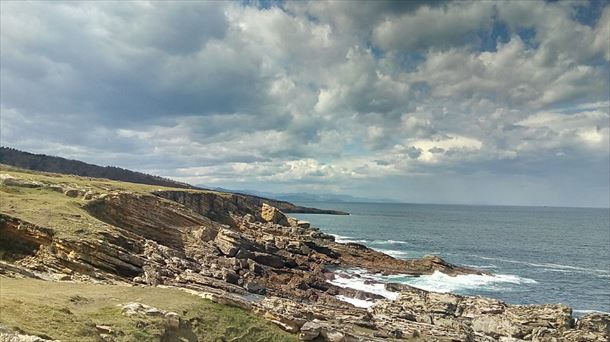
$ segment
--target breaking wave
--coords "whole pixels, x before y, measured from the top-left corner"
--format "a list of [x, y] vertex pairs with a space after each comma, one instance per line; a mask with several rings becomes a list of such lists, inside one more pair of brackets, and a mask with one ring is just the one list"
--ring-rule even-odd
[[352, 237], [335, 234], [329, 234], [335, 237], [335, 242], [340, 243], [365, 243], [369, 241], [365, 239], [356, 239]]
[[[346, 270], [336, 270], [334, 279], [329, 281], [329, 283], [341, 287], [364, 291], [380, 295], [388, 299], [394, 300], [398, 297], [399, 293], [386, 290], [385, 283], [400, 283], [405, 284], [428, 291], [445, 293], [450, 292], [459, 293], [466, 290], [481, 289], [492, 291], [506, 291], [506, 285], [533, 284], [537, 283], [535, 280], [514, 275], [503, 274], [489, 275], [464, 275], [450, 276], [438, 271], [429, 275], [424, 275], [417, 277], [406, 275], [392, 275], [386, 276], [379, 274], [373, 274], [361, 269], [350, 269]], [[372, 300], [363, 300], [342, 296], [338, 296], [339, 299], [350, 302], [356, 306], [363, 307], [369, 307], [376, 302]]]
[[531, 279], [522, 277], [515, 275], [504, 274], [486, 275], [478, 275], [474, 274], [451, 276], [437, 271], [430, 275], [425, 275], [418, 277], [412, 277], [401, 275], [397, 275], [387, 276], [391, 281], [398, 282], [429, 291], [438, 292], [461, 292], [467, 290], [473, 290], [480, 289], [490, 291], [503, 291], [507, 290], [505, 285], [534, 284], [538, 281]]
[[385, 287], [385, 283], [376, 278], [375, 275], [366, 272], [366, 271], [358, 269], [345, 270], [347, 271], [340, 270], [335, 273], [335, 278], [328, 282], [334, 285], [345, 288], [350, 288], [375, 294], [380, 295], [386, 298], [394, 300], [394, 299], [398, 298], [398, 293], [386, 290]]
[[354, 298], [349, 297], [341, 295], [337, 295], [336, 298], [343, 301], [347, 302], [357, 307], [366, 308], [370, 307], [375, 304], [376, 301], [372, 300], [366, 300]]

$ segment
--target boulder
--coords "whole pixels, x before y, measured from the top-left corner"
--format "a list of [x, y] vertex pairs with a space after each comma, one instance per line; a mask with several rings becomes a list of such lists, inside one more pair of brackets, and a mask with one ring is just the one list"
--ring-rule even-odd
[[90, 190], [86, 192], [85, 193], [83, 196], [83, 200], [90, 200], [94, 199], [96, 193]]
[[248, 292], [258, 294], [263, 295], [266, 293], [266, 289], [262, 286], [254, 282], [247, 282], [244, 286], [244, 287]]
[[300, 330], [299, 337], [300, 340], [305, 341], [310, 341], [316, 339], [320, 334], [322, 327], [318, 320], [313, 320], [315, 321], [309, 321], [304, 324], [303, 325]]
[[333, 330], [325, 329], [321, 331], [321, 334], [324, 339], [329, 342], [344, 342], [345, 340], [345, 335], [343, 332], [335, 330]]
[[253, 259], [257, 262], [263, 265], [269, 266], [275, 268], [280, 268], [284, 267], [284, 262], [283, 258], [277, 255], [259, 252], [254, 252]]
[[229, 229], [223, 228], [217, 234], [214, 240], [215, 244], [222, 253], [223, 254], [230, 257], [234, 257], [240, 249], [242, 240], [238, 233]]
[[215, 239], [218, 234], [219, 230], [217, 227], [211, 225], [209, 226], [203, 226], [199, 229], [193, 231], [194, 236], [198, 239], [205, 242], [210, 241]]
[[310, 222], [301, 220], [297, 221], [297, 226], [301, 228], [310, 228], [311, 226]]
[[303, 324], [300, 319], [298, 319], [280, 313], [268, 311], [264, 313], [263, 317], [266, 319], [279, 326], [283, 329], [289, 332], [293, 333], [297, 333], [300, 329]]
[[278, 209], [263, 202], [261, 210], [261, 216], [265, 221], [286, 226], [290, 226], [290, 224], [287, 216]]
[[291, 240], [290, 242], [289, 240], [285, 247], [286, 250], [292, 253], [304, 255], [309, 255], [310, 252], [311, 254], [311, 249], [306, 245], [300, 241], [296, 240]]
[[21, 332], [15, 331], [12, 330], [0, 323], [0, 341], [13, 342], [61, 342], [58, 340], [54, 340], [48, 339], [33, 335], [28, 335]]
[[81, 195], [81, 191], [77, 189], [69, 188], [71, 189], [67, 189], [64, 191], [64, 195], [75, 198], [80, 196]]
[[[388, 322], [388, 330], [406, 323], [402, 320], [426, 324], [435, 329], [421, 333], [434, 336], [449, 336], [455, 332], [460, 339], [471, 339], [467, 336], [484, 336], [488, 340], [510, 341], [515, 339], [541, 341], [556, 341], [568, 331], [572, 329], [573, 325], [571, 311], [567, 306], [559, 304], [553, 305], [509, 305], [495, 299], [476, 297], [468, 297], [445, 293], [434, 293], [408, 287], [389, 284], [387, 288], [398, 289], [402, 291], [396, 301], [381, 300], [369, 309], [375, 319], [382, 322], [386, 321], [386, 317], [392, 317], [392, 321]], [[589, 329], [604, 329], [603, 322], [604, 317], [598, 319], [584, 320], [581, 325]], [[414, 330], [410, 328], [404, 328], [408, 331]]]
[[8, 174], [0, 174], [0, 184], [7, 186], [13, 186], [31, 188], [38, 188], [43, 186], [44, 184], [40, 182], [28, 180], [12, 176]]
[[167, 329], [173, 331], [177, 331], [180, 329], [180, 325], [181, 321], [180, 317], [177, 313], [173, 312], [165, 312], [164, 316], [166, 320]]

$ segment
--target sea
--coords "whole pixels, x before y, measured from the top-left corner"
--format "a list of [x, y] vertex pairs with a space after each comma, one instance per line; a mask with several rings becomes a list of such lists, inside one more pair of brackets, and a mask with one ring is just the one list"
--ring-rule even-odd
[[[440, 273], [416, 277], [401, 275], [385, 276], [360, 269], [337, 270], [338, 277], [332, 282], [339, 286], [350, 287], [380, 294], [393, 300], [398, 294], [384, 290], [383, 282], [398, 282], [431, 291], [498, 298], [512, 304], [564, 303], [573, 308], [576, 316], [591, 312], [610, 312], [610, 208], [570, 208], [548, 207], [443, 205], [378, 203], [328, 203], [314, 202], [297, 204], [312, 207], [350, 212], [349, 216], [306, 214], [291, 214], [299, 219], [308, 221], [323, 232], [334, 235], [337, 242], [356, 242], [398, 258], [418, 258], [428, 255], [437, 255], [451, 263], [473, 267], [488, 272], [492, 275], [461, 275], [453, 277]], [[372, 302], [346, 298], [340, 298], [362, 307], [370, 306]]]

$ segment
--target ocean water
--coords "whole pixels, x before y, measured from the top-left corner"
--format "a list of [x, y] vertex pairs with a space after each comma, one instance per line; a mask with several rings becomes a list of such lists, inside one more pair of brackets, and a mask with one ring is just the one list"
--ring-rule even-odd
[[[383, 290], [383, 284], [371, 284], [367, 279], [382, 282], [401, 282], [432, 291], [493, 297], [514, 304], [563, 303], [572, 307], [577, 315], [591, 311], [610, 312], [610, 209], [488, 206], [356, 203], [298, 203], [301, 205], [347, 211], [351, 216], [292, 214], [297, 218], [309, 221], [324, 232], [335, 235], [337, 242], [357, 242], [398, 258], [415, 258], [430, 254], [438, 255], [449, 262], [478, 268], [490, 272], [493, 276], [472, 275], [452, 277], [439, 273], [418, 277], [411, 277], [404, 275], [383, 276], [357, 269], [342, 270], [343, 277], [339, 277], [333, 282], [337, 285], [363, 289], [393, 298], [396, 294]], [[362, 307], [372, 304], [348, 298], [342, 298]], [[349, 277], [357, 272], [359, 278]]]

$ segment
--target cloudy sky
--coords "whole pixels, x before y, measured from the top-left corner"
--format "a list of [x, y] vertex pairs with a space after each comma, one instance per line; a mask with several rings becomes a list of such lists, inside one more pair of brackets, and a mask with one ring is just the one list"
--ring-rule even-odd
[[5, 146], [138, 170], [197, 184], [278, 192], [315, 192], [391, 198], [407, 202], [588, 206], [609, 206], [609, 114], [610, 6], [604, 1], [546, 2], [524, 1], [498, 2], [253, 2], [109, 2], [1, 2], [1, 143]]

